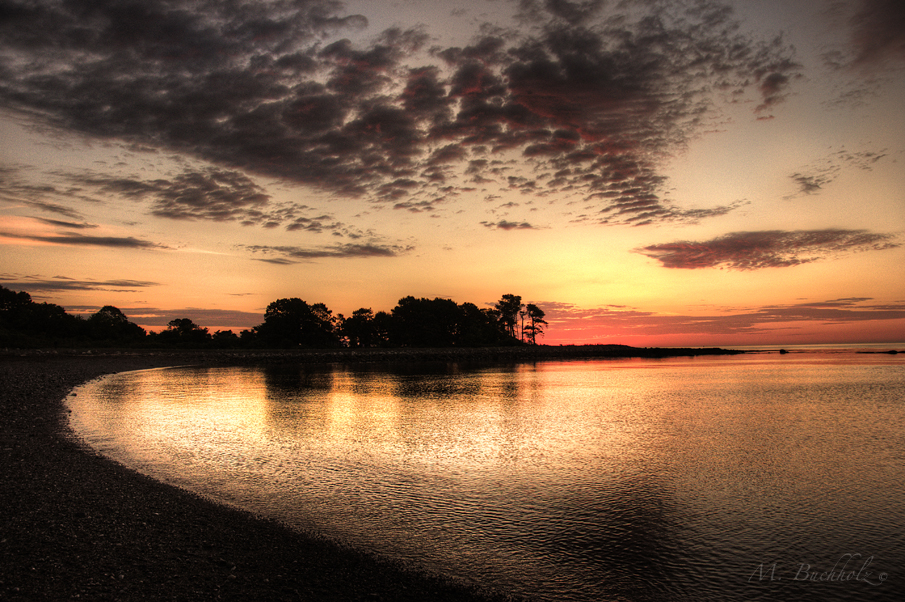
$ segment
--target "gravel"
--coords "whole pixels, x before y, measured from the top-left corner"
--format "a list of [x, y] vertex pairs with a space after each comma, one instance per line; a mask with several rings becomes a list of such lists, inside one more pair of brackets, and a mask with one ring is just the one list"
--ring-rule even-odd
[[0, 599], [5, 600], [412, 600], [503, 600], [509, 597], [439, 576], [417, 572], [372, 555], [291, 530], [275, 522], [217, 504], [180, 489], [162, 484], [94, 453], [78, 442], [68, 430], [64, 401], [74, 386], [106, 373], [188, 363], [239, 363], [251, 361], [275, 361], [279, 354], [219, 353], [116, 352], [94, 353], [32, 352], [26, 355], [0, 352]]

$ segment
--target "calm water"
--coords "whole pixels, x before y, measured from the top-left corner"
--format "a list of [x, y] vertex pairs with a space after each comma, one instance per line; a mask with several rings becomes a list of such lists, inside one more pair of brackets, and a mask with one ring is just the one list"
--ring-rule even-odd
[[905, 584], [905, 356], [793, 354], [711, 358], [542, 363], [465, 369], [454, 365], [399, 368], [177, 368], [118, 374], [85, 385], [70, 399], [72, 428], [102, 453], [159, 479], [416, 566], [542, 600], [899, 600]]

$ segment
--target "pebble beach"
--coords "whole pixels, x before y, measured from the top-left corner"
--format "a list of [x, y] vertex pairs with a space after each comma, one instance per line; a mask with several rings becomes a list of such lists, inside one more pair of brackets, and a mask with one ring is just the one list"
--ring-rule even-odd
[[98, 455], [77, 441], [68, 430], [65, 400], [75, 386], [104, 374], [172, 365], [211, 362], [237, 362], [237, 357], [222, 354], [136, 353], [76, 354], [34, 352], [0, 355], [0, 587], [0, 600], [479, 600], [508, 598], [467, 585], [406, 569], [362, 551], [347, 549], [313, 535], [302, 534], [245, 512], [221, 506], [190, 493], [152, 480]]

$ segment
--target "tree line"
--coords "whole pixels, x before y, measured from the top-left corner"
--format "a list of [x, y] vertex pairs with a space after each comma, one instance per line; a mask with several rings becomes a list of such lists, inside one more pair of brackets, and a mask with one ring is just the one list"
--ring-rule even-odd
[[103, 347], [220, 349], [299, 348], [481, 347], [535, 344], [547, 325], [544, 312], [534, 304], [522, 304], [520, 295], [506, 294], [491, 308], [480, 308], [472, 303], [457, 304], [450, 299], [403, 297], [390, 312], [361, 308], [348, 317], [334, 313], [323, 303], [310, 304], [298, 298], [286, 298], [273, 301], [266, 309], [263, 323], [237, 334], [231, 330], [211, 332], [187, 318], [174, 318], [162, 332], [149, 332], [132, 322], [115, 306], [105, 306], [87, 318], [69, 314], [60, 305], [34, 302], [27, 292], [15, 292], [0, 285], [0, 348], [83, 347]]

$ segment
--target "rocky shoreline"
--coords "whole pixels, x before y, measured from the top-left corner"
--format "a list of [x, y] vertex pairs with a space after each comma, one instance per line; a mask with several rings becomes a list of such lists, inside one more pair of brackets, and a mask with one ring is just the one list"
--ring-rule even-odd
[[224, 507], [187, 492], [153, 480], [94, 453], [75, 440], [68, 431], [64, 401], [73, 387], [102, 375], [122, 371], [185, 364], [230, 365], [279, 362], [471, 361], [516, 361], [589, 357], [623, 357], [624, 349], [609, 349], [610, 355], [590, 355], [603, 349], [539, 348], [499, 350], [387, 350], [380, 352], [195, 352], [113, 351], [101, 352], [5, 352], [0, 359], [0, 600], [72, 599], [109, 600], [466, 600], [509, 599], [505, 595], [400, 567], [388, 561], [311, 536], [303, 535], [245, 512]]

